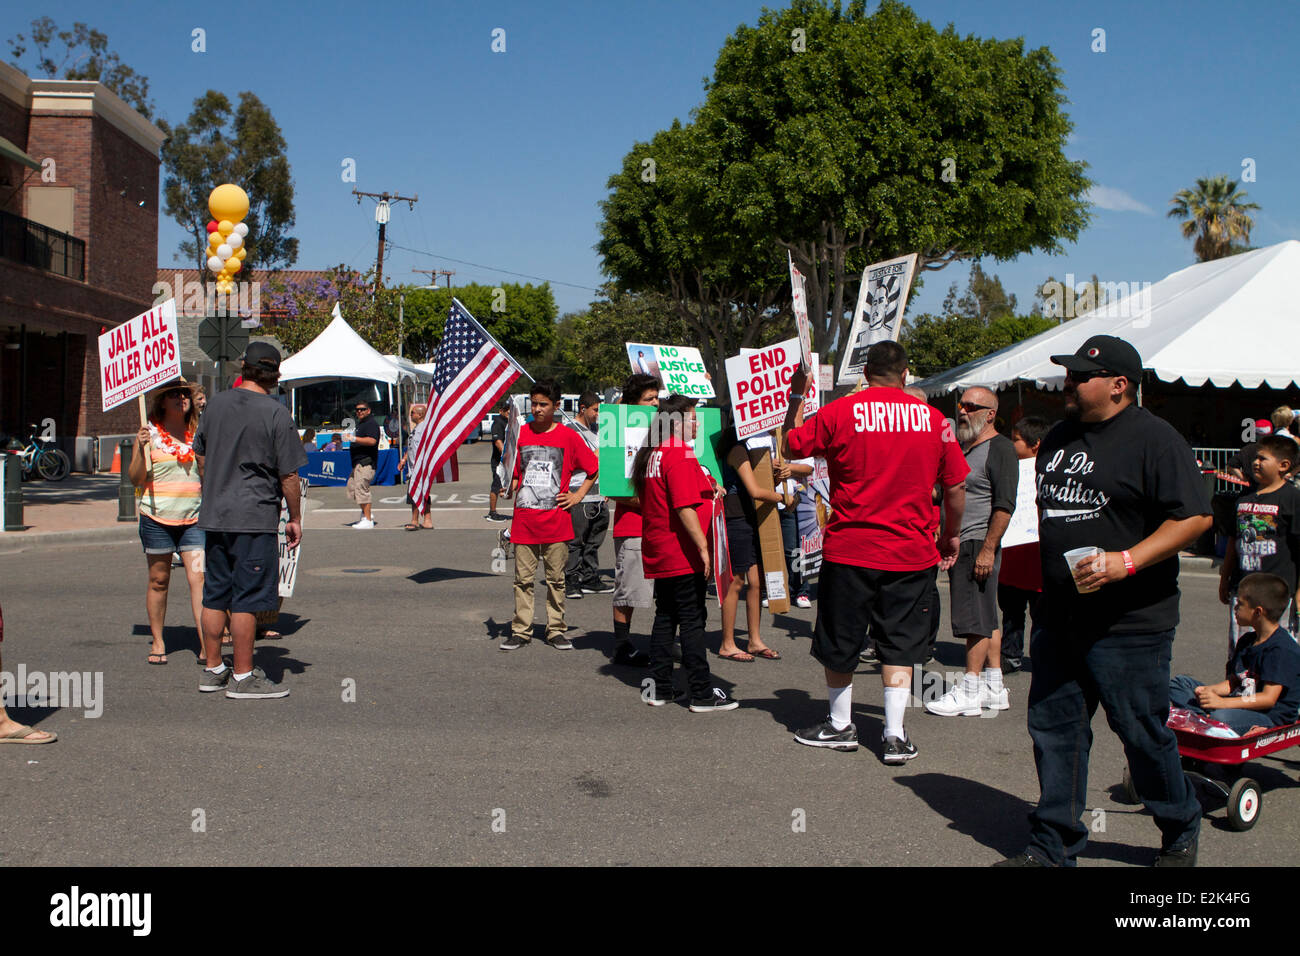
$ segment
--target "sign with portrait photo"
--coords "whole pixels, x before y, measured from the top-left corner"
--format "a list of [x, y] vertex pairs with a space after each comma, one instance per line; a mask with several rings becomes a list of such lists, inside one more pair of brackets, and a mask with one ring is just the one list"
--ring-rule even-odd
[[839, 385], [854, 383], [865, 368], [867, 349], [876, 342], [898, 338], [918, 255], [914, 253], [868, 266], [863, 274], [853, 320], [837, 379]]

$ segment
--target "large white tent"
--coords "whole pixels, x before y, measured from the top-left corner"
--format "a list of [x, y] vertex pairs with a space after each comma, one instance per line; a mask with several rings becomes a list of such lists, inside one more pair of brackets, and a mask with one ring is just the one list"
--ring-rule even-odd
[[1285, 388], [1300, 381], [1300, 240], [1288, 241], [1224, 259], [1192, 265], [1142, 289], [1126, 288], [1127, 293], [1084, 315], [1021, 342], [917, 383], [931, 396], [982, 384], [995, 390], [1020, 381], [1048, 389], [1061, 388], [1065, 370], [1049, 361], [1052, 354], [1072, 353], [1089, 337], [1096, 334], [1116, 335], [1131, 342], [1142, 356], [1144, 367], [1162, 381], [1201, 385]]
[[386, 383], [391, 386], [404, 379], [414, 380], [418, 377], [414, 369], [408, 370], [389, 360], [372, 347], [344, 321], [336, 303], [331, 323], [308, 345], [282, 362], [280, 384], [290, 389], [341, 378], [355, 378]]

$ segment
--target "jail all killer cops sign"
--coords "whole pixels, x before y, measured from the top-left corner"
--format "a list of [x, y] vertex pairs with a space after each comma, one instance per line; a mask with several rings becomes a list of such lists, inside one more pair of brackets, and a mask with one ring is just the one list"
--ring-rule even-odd
[[175, 300], [170, 300], [107, 331], [98, 338], [100, 361], [103, 411], [107, 411], [160, 384], [180, 377], [181, 373]]

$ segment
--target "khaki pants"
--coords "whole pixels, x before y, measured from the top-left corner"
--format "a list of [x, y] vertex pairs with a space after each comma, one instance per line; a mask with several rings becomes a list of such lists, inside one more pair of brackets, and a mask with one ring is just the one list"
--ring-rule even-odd
[[564, 617], [565, 601], [565, 585], [564, 570], [568, 555], [567, 541], [547, 544], [515, 544], [515, 613], [512, 624], [513, 635], [523, 642], [532, 638], [535, 580], [539, 561], [543, 562], [547, 589], [547, 621], [546, 640], [564, 636], [566, 630]]

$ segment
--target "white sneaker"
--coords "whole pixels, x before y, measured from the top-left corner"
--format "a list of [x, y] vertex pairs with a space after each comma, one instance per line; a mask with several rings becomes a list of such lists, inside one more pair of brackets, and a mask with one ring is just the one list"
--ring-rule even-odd
[[979, 716], [981, 712], [982, 695], [979, 690], [969, 695], [965, 692], [963, 683], [956, 683], [941, 699], [925, 702], [925, 708], [927, 712], [940, 716]]
[[796, 596], [795, 601], [796, 606], [800, 608], [811, 608], [811, 603], [810, 598], [806, 595], [801, 594]]
[[375, 522], [372, 520], [364, 518], [354, 523], [350, 526], [357, 529], [370, 529], [375, 527]]
[[999, 692], [994, 692], [987, 683], [981, 681], [980, 693], [981, 697], [981, 707], [997, 711], [1004, 711], [1010, 708], [1008, 691], [1005, 685]]

